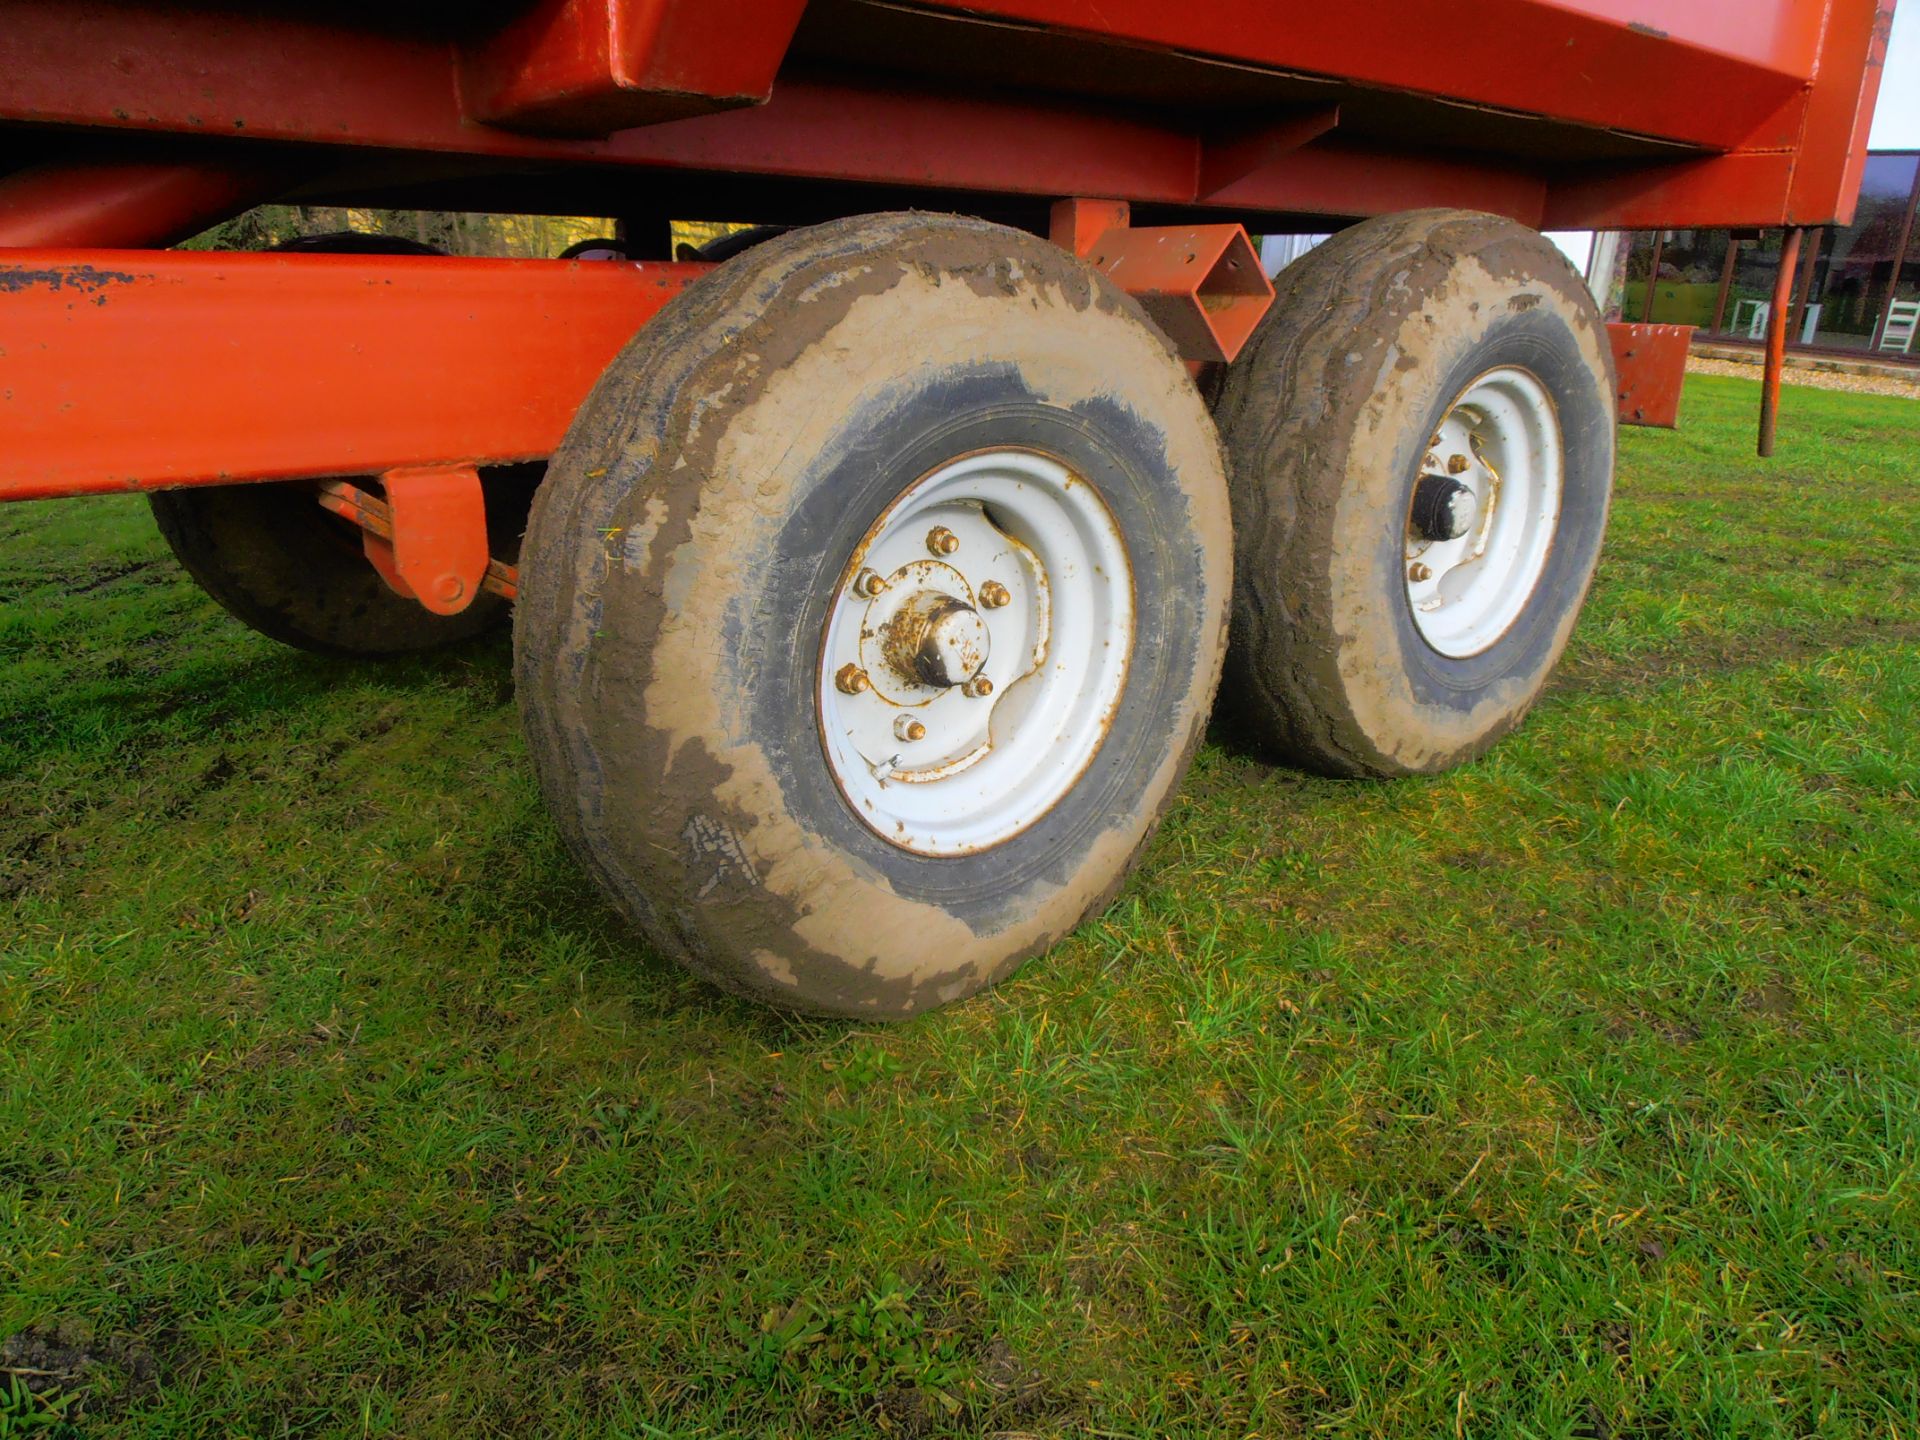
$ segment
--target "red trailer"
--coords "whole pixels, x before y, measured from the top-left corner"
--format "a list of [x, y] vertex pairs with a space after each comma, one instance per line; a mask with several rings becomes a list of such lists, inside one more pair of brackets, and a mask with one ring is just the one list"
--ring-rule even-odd
[[[0, 0], [0, 499], [143, 491], [186, 570], [240, 620], [291, 644], [368, 656], [447, 643], [513, 616], [516, 682], [534, 766], [572, 849], [651, 942], [724, 985], [812, 1012], [900, 1016], [972, 992], [1048, 945], [1114, 894], [1178, 786], [1219, 684], [1248, 733], [1278, 756], [1341, 776], [1429, 774], [1476, 756], [1522, 719], [1567, 640], [1598, 558], [1611, 486], [1617, 406], [1649, 418], [1655, 335], [1608, 332], [1584, 284], [1539, 229], [1843, 223], [1856, 193], [1893, 0], [1356, 0], [1311, 6], [1219, 0], [500, 0], [460, 7]], [[262, 254], [164, 248], [264, 201], [622, 216], [615, 261], [454, 259], [361, 238]], [[1268, 284], [1244, 229], [1340, 232]], [[762, 227], [688, 260], [668, 252], [672, 219], [752, 220]]]

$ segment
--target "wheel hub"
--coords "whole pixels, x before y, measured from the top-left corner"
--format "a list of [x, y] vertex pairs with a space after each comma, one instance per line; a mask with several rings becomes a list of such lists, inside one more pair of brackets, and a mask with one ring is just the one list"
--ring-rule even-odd
[[918, 592], [902, 605], [885, 627], [882, 648], [894, 670], [904, 679], [943, 689], [965, 684], [980, 672], [987, 663], [991, 641], [985, 621], [972, 606], [952, 593], [932, 589]]
[[1117, 525], [1096, 489], [1048, 455], [1005, 448], [961, 457], [911, 484], [874, 524], [837, 585], [823, 637], [818, 696], [822, 742], [837, 785], [860, 820], [894, 845], [928, 855], [964, 854], [999, 844], [1044, 816], [1092, 760], [1123, 688], [1132, 641], [1132, 576]]
[[1433, 541], [1455, 540], [1467, 534], [1477, 517], [1478, 501], [1471, 488], [1447, 476], [1424, 474], [1416, 484], [1410, 519], [1414, 529], [1425, 539]]
[[1404, 566], [1406, 591], [1416, 628], [1430, 647], [1449, 658], [1466, 658], [1492, 646], [1519, 618], [1543, 572], [1552, 547], [1564, 480], [1563, 440], [1554, 401], [1537, 377], [1516, 367], [1501, 367], [1479, 376], [1462, 391], [1431, 438], [1407, 511]]

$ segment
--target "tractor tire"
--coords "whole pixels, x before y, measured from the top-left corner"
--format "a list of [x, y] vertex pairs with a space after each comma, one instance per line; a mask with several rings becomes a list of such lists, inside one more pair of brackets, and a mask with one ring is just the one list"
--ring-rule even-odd
[[1076, 257], [1029, 235], [965, 218], [878, 214], [772, 237], [682, 292], [613, 363], [581, 410], [536, 500], [523, 555], [515, 629], [517, 690], [540, 785], [572, 849], [655, 946], [721, 986], [801, 1012], [879, 1018], [910, 1016], [996, 982], [1111, 900], [1169, 804], [1207, 721], [1224, 645], [1232, 541], [1218, 435], [1180, 364], [1134, 302]]
[[1436, 774], [1480, 755], [1526, 716], [1567, 643], [1596, 568], [1607, 518], [1616, 448], [1612, 361], [1602, 319], [1581, 277], [1546, 238], [1506, 219], [1472, 212], [1430, 209], [1368, 220], [1336, 235], [1276, 276], [1276, 301], [1227, 375], [1215, 411], [1229, 459], [1236, 532], [1235, 596], [1225, 696], [1258, 741], [1286, 760], [1333, 776]]

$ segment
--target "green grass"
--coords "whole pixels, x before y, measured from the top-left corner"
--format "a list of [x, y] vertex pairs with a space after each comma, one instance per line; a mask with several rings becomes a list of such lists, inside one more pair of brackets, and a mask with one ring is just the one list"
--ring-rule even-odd
[[177, 573], [135, 498], [0, 509], [0, 1338], [0, 1434], [829, 1435], [1915, 1436], [1920, 1406], [1920, 483], [1920, 405], [1789, 389], [1778, 460], [1750, 459], [1754, 384], [1696, 379], [1679, 433], [1627, 432], [1609, 555], [1563, 673], [1524, 730], [1481, 763], [1433, 783], [1349, 784], [1303, 777], [1221, 744], [1207, 747], [1148, 860], [1116, 905], [1001, 990], [895, 1029], [796, 1020], [728, 999], [636, 949], [563, 855], [526, 771], [502, 643], [400, 665], [331, 663], [279, 648], [232, 623]]

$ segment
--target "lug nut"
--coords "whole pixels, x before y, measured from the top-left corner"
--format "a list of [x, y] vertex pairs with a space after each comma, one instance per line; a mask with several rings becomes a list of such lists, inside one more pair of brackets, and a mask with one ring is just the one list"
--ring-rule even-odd
[[888, 589], [887, 581], [871, 569], [862, 569], [856, 578], [853, 585], [854, 593], [860, 598], [871, 599]]
[[990, 679], [983, 675], [978, 675], [964, 684], [962, 688], [963, 694], [971, 698], [984, 698], [992, 694], [993, 685]]
[[1421, 583], [1430, 579], [1432, 575], [1431, 568], [1424, 563], [1415, 562], [1408, 569], [1408, 579], [1415, 583]]
[[960, 542], [959, 537], [942, 525], [930, 531], [927, 537], [927, 547], [932, 554], [940, 556], [952, 555], [959, 548]]
[[1471, 462], [1465, 454], [1456, 453], [1449, 457], [1446, 466], [1447, 472], [1451, 475], [1457, 475], [1467, 470]]
[[836, 686], [843, 694], [854, 695], [868, 691], [871, 683], [867, 674], [857, 665], [850, 662], [840, 668], [835, 677]]
[[896, 718], [893, 728], [896, 737], [902, 741], [913, 742], [924, 739], [927, 733], [925, 725], [912, 717], [903, 715]]
[[986, 608], [1000, 608], [1010, 603], [1011, 597], [1006, 587], [998, 581], [987, 581], [979, 591], [979, 602]]

